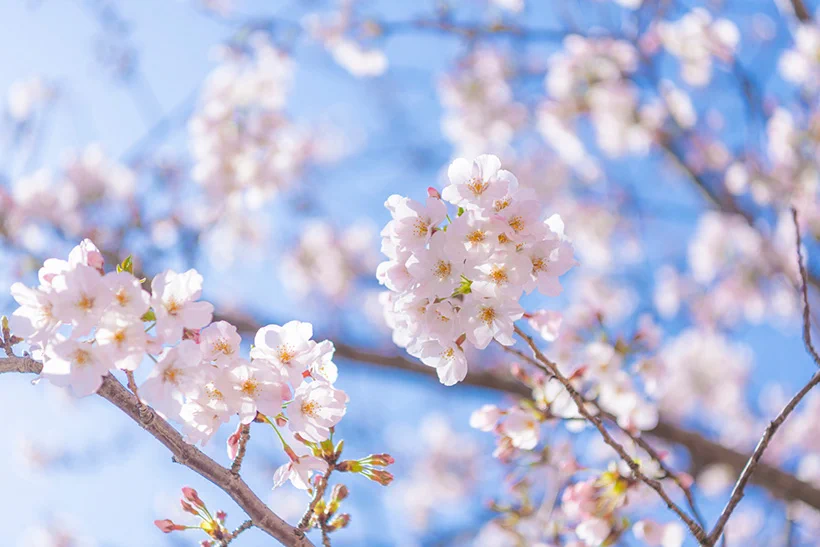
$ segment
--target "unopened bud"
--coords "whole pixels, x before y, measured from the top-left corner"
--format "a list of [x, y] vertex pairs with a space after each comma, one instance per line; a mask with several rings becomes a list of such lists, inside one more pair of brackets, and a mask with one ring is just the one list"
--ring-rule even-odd
[[226, 519], [227, 515], [225, 511], [221, 510], [217, 511], [216, 516], [217, 520], [221, 522], [223, 524]]
[[394, 458], [388, 454], [376, 454], [374, 455], [370, 455], [365, 458], [359, 460], [363, 465], [380, 466], [385, 467], [391, 465], [395, 462]]
[[336, 445], [335, 450], [335, 454], [336, 458], [340, 457], [344, 447], [344, 440], [340, 440]]
[[200, 547], [213, 547], [214, 543], [209, 540], [202, 540], [200, 544]]
[[331, 495], [332, 500], [341, 501], [347, 498], [349, 494], [348, 488], [343, 484], [336, 484], [333, 488]]
[[344, 528], [349, 524], [350, 520], [350, 514], [342, 514], [333, 519], [328, 525], [329, 530], [338, 530]]
[[429, 187], [428, 186], [427, 191], [428, 196], [432, 198], [441, 199], [441, 195], [439, 191], [435, 188], [433, 187]]
[[164, 519], [162, 520], [155, 520], [154, 523], [162, 532], [166, 533], [170, 533], [174, 531], [186, 530], [186, 527], [181, 525], [176, 524], [169, 519]]
[[191, 504], [182, 499], [180, 501], [183, 511], [194, 515], [199, 516], [199, 513], [195, 510]]
[[285, 417], [280, 414], [275, 417], [275, 422], [279, 427], [283, 427], [287, 424], [287, 420]]
[[192, 504], [194, 507], [201, 508], [205, 508], [205, 504], [200, 498], [196, 490], [190, 487], [183, 487], [182, 492], [185, 500]]
[[227, 442], [227, 453], [230, 460], [234, 460], [237, 456], [239, 450], [239, 446], [243, 424], [240, 423], [234, 433], [228, 437]]
[[388, 485], [392, 482], [394, 478], [392, 474], [386, 471], [377, 469], [368, 469], [362, 472], [366, 477], [384, 486]]

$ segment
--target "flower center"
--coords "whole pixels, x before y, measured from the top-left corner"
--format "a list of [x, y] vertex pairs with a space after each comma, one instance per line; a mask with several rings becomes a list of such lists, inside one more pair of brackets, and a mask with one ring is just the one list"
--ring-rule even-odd
[[230, 355], [234, 352], [227, 340], [223, 338], [218, 338], [212, 345], [212, 352], [217, 353], [221, 353], [225, 355]]
[[443, 260], [439, 260], [436, 265], [434, 270], [434, 274], [439, 280], [443, 280], [449, 277], [452, 271], [452, 267], [451, 263]]
[[176, 299], [172, 297], [165, 303], [165, 307], [168, 314], [172, 316], [176, 316], [181, 309], [181, 305]]
[[508, 282], [508, 276], [505, 269], [502, 266], [494, 265], [489, 273], [489, 277], [496, 285], [500, 285]]
[[277, 347], [276, 352], [279, 359], [283, 364], [289, 364], [292, 359], [296, 356], [295, 352], [289, 345], [283, 344]]
[[543, 257], [532, 257], [532, 263], [533, 273], [537, 274], [538, 272], [542, 272], [547, 270], [547, 263]]
[[466, 239], [469, 243], [476, 244], [484, 242], [486, 238], [486, 234], [483, 230], [477, 229], [467, 234]]
[[501, 200], [496, 200], [493, 205], [495, 212], [499, 212], [508, 207], [511, 203], [511, 197], [506, 197]]
[[525, 228], [525, 224], [524, 219], [520, 215], [516, 215], [509, 219], [508, 224], [516, 233], [520, 232]]
[[489, 183], [485, 182], [478, 178], [474, 178], [465, 186], [472, 192], [475, 197], [481, 196], [487, 189], [489, 187]]
[[427, 235], [429, 228], [430, 223], [419, 217], [415, 220], [414, 227], [414, 234], [418, 237], [422, 237]]
[[510, 242], [510, 241], [509, 237], [504, 233], [502, 233], [498, 235], [498, 240], [499, 244], [506, 244]]
[[217, 388], [212, 385], [208, 385], [205, 389], [206, 393], [210, 400], [220, 401], [224, 400], [224, 394]]
[[76, 306], [80, 309], [85, 312], [89, 312], [93, 308], [95, 301], [95, 299], [91, 297], [84, 293], [81, 293], [80, 299], [77, 302]]
[[244, 381], [241, 386], [241, 392], [245, 395], [251, 397], [255, 397], [258, 393], [259, 389], [259, 385], [257, 381], [253, 378], [249, 378]]
[[453, 348], [447, 348], [446, 350], [442, 351], [440, 355], [444, 359], [449, 361], [453, 359], [455, 355], [455, 352]]
[[119, 345], [122, 345], [124, 341], [125, 343], [126, 337], [126, 333], [124, 328], [116, 331], [113, 336], [113, 340]]
[[114, 297], [116, 301], [119, 305], [124, 307], [129, 303], [130, 299], [125, 288], [121, 288], [115, 293]]
[[315, 418], [319, 406], [317, 402], [312, 400], [307, 401], [303, 401], [300, 407], [301, 413], [305, 415], [310, 417]]
[[478, 318], [487, 325], [489, 325], [493, 322], [496, 317], [496, 310], [492, 307], [486, 306], [482, 306], [479, 311]]
[[91, 360], [91, 356], [89, 352], [85, 350], [81, 349], [77, 349], [73, 355], [73, 361], [76, 366], [82, 367], [88, 364]]
[[171, 383], [177, 386], [178, 382], [178, 377], [180, 374], [180, 370], [172, 366], [168, 366], [162, 373], [163, 381], [167, 383]]

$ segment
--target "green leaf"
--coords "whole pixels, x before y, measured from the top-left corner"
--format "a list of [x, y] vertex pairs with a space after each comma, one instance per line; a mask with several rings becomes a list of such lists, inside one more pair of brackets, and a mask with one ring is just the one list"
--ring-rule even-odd
[[121, 264], [117, 265], [117, 272], [127, 272], [133, 274], [133, 260], [132, 255], [128, 255], [122, 262]]
[[156, 319], [155, 313], [153, 309], [150, 309], [141, 317], [142, 321], [155, 321]]
[[465, 211], [466, 210], [462, 207], [459, 207], [457, 212], [457, 216], [460, 217]]

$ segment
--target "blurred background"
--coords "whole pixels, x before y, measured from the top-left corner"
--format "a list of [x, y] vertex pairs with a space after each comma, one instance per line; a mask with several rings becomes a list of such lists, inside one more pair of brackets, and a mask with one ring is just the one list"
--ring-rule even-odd
[[[650, 318], [663, 331], [652, 357], [663, 363], [653, 395], [662, 422], [743, 454], [749, 454], [767, 421], [815, 369], [801, 342], [793, 225], [788, 207], [796, 206], [808, 256], [812, 300], [820, 286], [820, 271], [811, 252], [820, 234], [817, 161], [820, 37], [810, 0], [567, 0], [359, 1], [199, 0], [17, 0], [0, 3], [0, 275], [4, 289], [20, 279], [33, 284], [42, 259], [62, 256], [88, 236], [115, 262], [131, 254], [145, 273], [196, 267], [205, 277], [204, 297], [250, 337], [257, 326], [297, 319], [315, 323], [317, 336], [338, 343], [339, 385], [351, 398], [340, 432], [350, 453], [392, 453], [396, 480], [388, 489], [356, 477], [349, 480], [351, 525], [334, 536], [334, 545], [536, 545], [529, 535], [501, 533], [505, 505], [521, 505], [521, 476], [539, 499], [557, 487], [548, 465], [522, 471], [521, 462], [493, 459], [494, 435], [469, 429], [469, 414], [483, 404], [509, 402], [522, 393], [508, 389], [510, 356], [492, 351], [471, 357], [471, 370], [495, 369], [507, 383], [443, 387], [410, 358], [393, 344], [379, 304], [379, 231], [390, 218], [383, 201], [395, 193], [422, 200], [429, 185], [442, 189], [450, 160], [490, 152], [539, 196], [548, 214], [561, 214], [581, 265], [566, 277], [560, 298], [526, 297], [526, 308], [563, 311], [566, 336], [546, 349], [557, 358], [583, 365], [585, 346], [605, 332], [628, 337]], [[152, 524], [156, 518], [178, 518], [178, 488], [189, 484], [237, 526], [245, 516], [223, 493], [172, 461], [166, 450], [102, 400], [82, 399], [27, 377], [4, 375], [0, 382], [0, 511], [6, 523], [3, 546], [61, 546], [197, 545], [196, 533], [162, 535]], [[729, 545], [817, 545], [817, 504], [765, 485], [753, 487], [728, 527]], [[815, 493], [820, 487], [820, 448], [814, 396], [802, 406], [766, 458]], [[657, 441], [671, 452], [673, 465], [698, 477], [697, 499], [709, 520], [720, 514], [738, 464], [680, 443], [668, 433]], [[289, 486], [270, 491], [272, 473], [285, 459], [272, 435], [255, 434], [244, 469], [248, 481], [277, 514], [293, 523], [304, 511], [308, 497]], [[610, 456], [594, 433], [569, 433], [559, 424], [547, 433], [552, 452], [571, 451], [588, 466], [602, 465]], [[228, 428], [223, 428], [204, 450], [224, 464]], [[236, 544], [264, 545], [267, 537], [251, 529]], [[653, 499], [635, 508], [638, 513], [660, 515]], [[12, 313], [15, 303], [6, 295], [2, 312]]]

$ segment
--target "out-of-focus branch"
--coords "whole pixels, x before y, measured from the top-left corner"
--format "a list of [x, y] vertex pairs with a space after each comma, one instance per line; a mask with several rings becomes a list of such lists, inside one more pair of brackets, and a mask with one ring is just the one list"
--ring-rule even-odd
[[[707, 545], [714, 545], [721, 536], [726, 525], [734, 510], [743, 497], [745, 488], [775, 433], [794, 410], [799, 403], [814, 387], [820, 383], [820, 372], [816, 372], [809, 381], [784, 407], [774, 420], [769, 423], [752, 455], [747, 462], [734, 487], [729, 500], [719, 517], [713, 530], [709, 535]], [[801, 289], [804, 296], [804, 340], [807, 350], [816, 361], [820, 361], [817, 357], [817, 353], [811, 341], [810, 330], [810, 305], [808, 300], [806, 284], [807, 280], [806, 270], [803, 264], [801, 247], [802, 243], [796, 209], [792, 208], [792, 216], [796, 232], [796, 241], [798, 266], [801, 277]]]
[[[301, 531], [291, 526], [270, 510], [266, 505], [241, 478], [219, 464], [194, 446], [185, 442], [180, 433], [165, 420], [147, 406], [141, 413], [138, 398], [126, 389], [116, 378], [109, 374], [103, 378], [103, 382], [97, 394], [110, 402], [122, 411], [172, 452], [174, 461], [191, 469], [216, 485], [229, 495], [246, 513], [250, 518], [250, 523], [285, 545], [295, 547], [308, 547], [313, 545]], [[43, 365], [30, 357], [11, 356], [0, 359], [0, 373], [11, 372], [40, 374]]]
[[[728, 465], [735, 473], [740, 473], [750, 456], [706, 438], [700, 433], [685, 429], [662, 417], [657, 426], [646, 434], [670, 443], [682, 446], [689, 452], [693, 474], [709, 465], [716, 464]], [[820, 489], [772, 465], [760, 463], [750, 482], [767, 489], [772, 496], [787, 500], [798, 500], [820, 511]], [[435, 369], [399, 355], [361, 348], [351, 344], [334, 340], [337, 357], [350, 361], [422, 375], [434, 379], [438, 376]], [[493, 372], [472, 369], [460, 385], [471, 386], [502, 392], [517, 397], [531, 397], [531, 390], [510, 376], [504, 376]], [[219, 318], [230, 322], [243, 332], [255, 332], [260, 326], [253, 319], [243, 315], [223, 316]]]
[[805, 4], [802, 0], [790, 0], [793, 9], [796, 17], [802, 22], [807, 23], [812, 21], [812, 17]]

